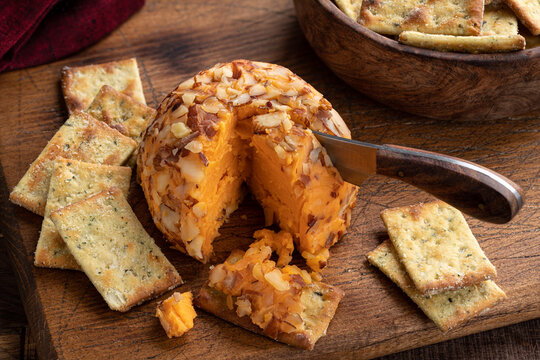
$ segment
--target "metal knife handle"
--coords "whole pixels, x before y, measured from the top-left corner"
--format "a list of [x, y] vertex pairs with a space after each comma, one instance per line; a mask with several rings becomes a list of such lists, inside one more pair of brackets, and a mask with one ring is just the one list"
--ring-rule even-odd
[[392, 145], [382, 145], [377, 152], [377, 173], [386, 176], [401, 180], [427, 192], [468, 214], [479, 219], [495, 223], [505, 223], [509, 221], [516, 215], [523, 204], [524, 200], [523, 190], [515, 183], [503, 176], [484, 167], [462, 159], [426, 151]]

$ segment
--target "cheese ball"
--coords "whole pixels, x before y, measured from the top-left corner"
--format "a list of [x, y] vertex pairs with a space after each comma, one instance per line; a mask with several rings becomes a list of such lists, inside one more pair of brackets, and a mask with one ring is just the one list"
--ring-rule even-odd
[[328, 250], [346, 231], [356, 199], [357, 188], [351, 184], [344, 182], [325, 150], [313, 135], [312, 130], [349, 138], [350, 132], [343, 120], [322, 95], [310, 85], [287, 69], [278, 65], [238, 59], [230, 63], [218, 64], [182, 83], [163, 100], [154, 119], [146, 130], [139, 148], [138, 163], [139, 178], [155, 224], [175, 248], [203, 262], [207, 262], [212, 254], [212, 242], [219, 234], [219, 228], [237, 207], [243, 196], [242, 186], [244, 182], [264, 209], [267, 225], [275, 223], [292, 235], [297, 249], [308, 261], [311, 268], [318, 271], [326, 265]]

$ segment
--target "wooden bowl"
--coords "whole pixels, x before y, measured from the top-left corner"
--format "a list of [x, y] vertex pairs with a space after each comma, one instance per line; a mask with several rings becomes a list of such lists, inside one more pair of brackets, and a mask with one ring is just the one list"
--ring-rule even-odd
[[378, 34], [360, 25], [348, 17], [329, 0], [294, 0], [298, 21], [307, 39], [317, 54], [337, 76], [362, 93], [386, 105], [411, 113], [438, 119], [496, 119], [524, 113], [540, 108], [540, 47], [505, 54], [465, 54], [440, 52], [403, 45], [394, 40]]

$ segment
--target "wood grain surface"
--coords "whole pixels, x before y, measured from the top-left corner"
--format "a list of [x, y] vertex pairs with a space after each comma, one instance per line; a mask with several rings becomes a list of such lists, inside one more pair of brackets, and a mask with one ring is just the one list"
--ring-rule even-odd
[[501, 118], [540, 109], [540, 47], [504, 54], [462, 54], [429, 50], [405, 45], [369, 30], [350, 19], [333, 4], [332, 0], [294, 0], [301, 28], [317, 54], [340, 78], [361, 92], [389, 106], [412, 113], [439, 119], [465, 119], [473, 121], [479, 119], [487, 120]]
[[[339, 80], [316, 58], [301, 33], [290, 1], [206, 1], [203, 6], [198, 0], [173, 2], [147, 1], [144, 9], [101, 42], [68, 59], [38, 67], [0, 75], [0, 146], [1, 230], [16, 272], [26, 314], [33, 328], [40, 357], [70, 359], [125, 358], [127, 353], [134, 358], [329, 358], [368, 358], [414, 348], [539, 317], [540, 313], [540, 266], [539, 215], [540, 113], [493, 121], [436, 121], [391, 110], [354, 91]], [[373, 143], [389, 143], [445, 153], [479, 163], [508, 177], [522, 187], [528, 202], [510, 224], [494, 225], [470, 219], [470, 224], [483, 249], [497, 267], [499, 275], [497, 282], [508, 294], [507, 301], [452, 332], [442, 334], [391, 281], [367, 264], [364, 254], [376, 247], [386, 236], [379, 214], [382, 209], [431, 199], [428, 195], [406, 184], [378, 176], [368, 179], [360, 190], [349, 234], [333, 248], [328, 268], [324, 272], [325, 282], [342, 287], [346, 294], [327, 333], [311, 352], [294, 349], [240, 329], [200, 311], [194, 329], [180, 339], [168, 339], [154, 316], [156, 299], [123, 314], [110, 311], [86, 277], [80, 272], [36, 268], [31, 265], [42, 218], [7, 202], [7, 195], [68, 115], [59, 88], [61, 66], [97, 63], [132, 56], [138, 57], [145, 93], [149, 104], [154, 106], [183, 79], [216, 63], [242, 58], [278, 63], [288, 67], [313, 85], [329, 99], [351, 127], [354, 138]], [[208, 266], [169, 249], [152, 223], [140, 188], [133, 182], [129, 200], [141, 220], [186, 281], [180, 290], [197, 290], [208, 276]], [[222, 235], [216, 241], [216, 261], [223, 260], [232, 248], [248, 246], [253, 231], [264, 225], [262, 210], [253, 200], [248, 199], [221, 230]]]

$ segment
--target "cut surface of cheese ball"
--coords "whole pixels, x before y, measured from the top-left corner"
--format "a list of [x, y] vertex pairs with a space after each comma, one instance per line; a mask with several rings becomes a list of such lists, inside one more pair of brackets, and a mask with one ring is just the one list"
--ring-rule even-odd
[[191, 292], [183, 292], [185, 293], [174, 292], [174, 294], [159, 304], [156, 311], [156, 317], [158, 317], [166, 333], [169, 338], [181, 336], [194, 326], [194, 320], [197, 315], [193, 307], [192, 302], [193, 296]]
[[212, 254], [212, 242], [219, 234], [219, 229], [243, 198], [242, 184], [246, 183], [253, 194], [264, 208], [268, 225], [275, 222], [284, 230], [291, 233], [298, 249], [315, 271], [325, 266], [329, 248], [345, 233], [356, 198], [356, 187], [343, 181], [324, 150], [313, 135], [311, 129], [350, 139], [350, 131], [331, 105], [318, 91], [287, 69], [277, 65], [243, 60], [225, 64], [219, 64], [181, 84], [161, 103], [155, 118], [147, 129], [139, 149], [138, 166], [141, 183], [155, 223], [174, 247], [203, 262], [207, 262]]

